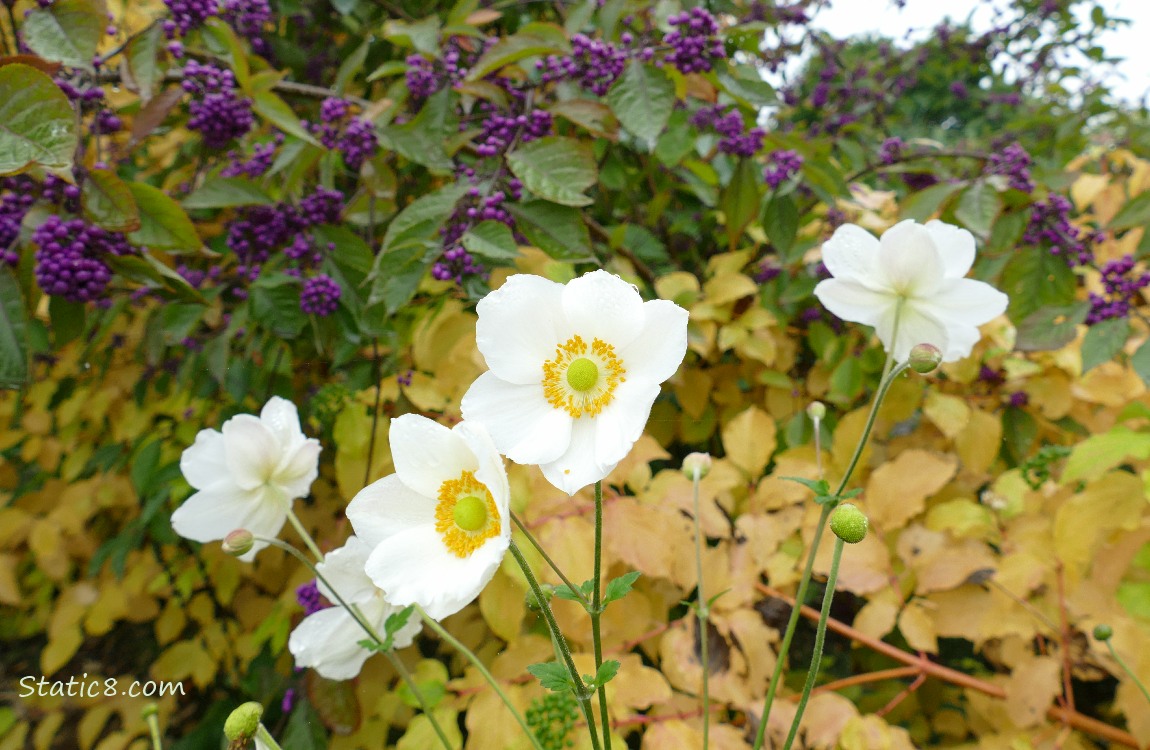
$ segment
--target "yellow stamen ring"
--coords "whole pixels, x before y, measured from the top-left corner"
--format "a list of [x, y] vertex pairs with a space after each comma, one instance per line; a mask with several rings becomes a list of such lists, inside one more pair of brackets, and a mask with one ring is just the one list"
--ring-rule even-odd
[[556, 347], [555, 358], [544, 363], [543, 385], [545, 398], [555, 408], [564, 410], [573, 418], [584, 416], [596, 416], [613, 400], [616, 387], [625, 380], [626, 371], [613, 346], [597, 338], [593, 339], [590, 346], [577, 334]]
[[498, 535], [501, 530], [501, 520], [490, 491], [469, 471], [463, 471], [459, 478], [443, 482], [439, 490], [436, 512], [436, 529], [449, 551], [460, 558], [467, 558], [487, 540]]

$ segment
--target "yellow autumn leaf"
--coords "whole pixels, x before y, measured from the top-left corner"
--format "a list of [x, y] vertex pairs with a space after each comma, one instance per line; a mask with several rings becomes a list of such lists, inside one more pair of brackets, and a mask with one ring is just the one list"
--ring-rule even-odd
[[1150, 457], [1150, 433], [1135, 431], [1123, 425], [1119, 425], [1105, 433], [1091, 436], [1075, 445], [1067, 460], [1061, 476], [1061, 483], [1065, 485], [1084, 480], [1092, 480], [1118, 465], [1131, 459], [1144, 460]]
[[1055, 515], [1053, 534], [1054, 549], [1060, 560], [1071, 570], [1081, 575], [1093, 559], [1106, 534], [1117, 529], [1133, 530], [1138, 527], [1147, 504], [1140, 479], [1129, 472], [1113, 470], [1087, 485], [1085, 489], [1062, 504]]
[[216, 672], [217, 663], [198, 640], [184, 640], [176, 643], [165, 650], [152, 664], [150, 674], [153, 680], [179, 682], [190, 677], [198, 688], [204, 688], [210, 683]]
[[876, 715], [855, 716], [847, 721], [840, 735], [839, 742], [839, 750], [913, 750], [913, 745], [906, 730], [900, 727], [891, 726]]
[[867, 484], [864, 509], [872, 524], [883, 530], [892, 530], [900, 527], [924, 510], [926, 499], [944, 487], [954, 475], [957, 469], [957, 461], [950, 455], [940, 455], [920, 449], [902, 451], [895, 459], [880, 466], [872, 475]]
[[960, 397], [941, 393], [935, 390], [928, 391], [923, 404], [923, 414], [947, 437], [953, 440], [969, 425], [972, 411], [966, 400]]
[[893, 589], [886, 587], [871, 597], [855, 616], [853, 624], [854, 628], [867, 635], [877, 639], [882, 639], [894, 629], [899, 613], [901, 602]]
[[495, 634], [506, 641], [514, 641], [518, 635], [526, 612], [525, 599], [525, 589], [510, 578], [500, 569], [479, 595], [479, 606], [484, 618]]
[[721, 430], [723, 446], [728, 458], [752, 479], [760, 477], [776, 447], [776, 431], [774, 422], [766, 413], [757, 407], [752, 406], [743, 411], [726, 423]]
[[937, 634], [934, 621], [933, 608], [928, 601], [916, 597], [907, 603], [899, 614], [897, 625], [900, 631], [912, 649], [934, 654], [938, 652]]
[[1018, 728], [1030, 728], [1042, 723], [1045, 719], [1046, 710], [1061, 690], [1061, 661], [1053, 656], [1032, 656], [1015, 666], [1005, 684], [1006, 696], [1006, 707], [1009, 718]]
[[964, 470], [979, 474], [985, 474], [989, 471], [1000, 451], [1003, 431], [1001, 416], [973, 408], [967, 425], [954, 438], [955, 450], [961, 461]]

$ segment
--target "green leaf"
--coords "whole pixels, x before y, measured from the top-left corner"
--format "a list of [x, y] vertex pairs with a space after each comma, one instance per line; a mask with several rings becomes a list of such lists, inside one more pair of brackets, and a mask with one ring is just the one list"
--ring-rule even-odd
[[581, 127], [597, 137], [602, 137], [613, 141], [618, 139], [618, 122], [610, 108], [598, 101], [583, 99], [570, 99], [552, 104], [549, 109], [552, 114], [560, 116]]
[[503, 223], [496, 221], [483, 221], [469, 230], [461, 239], [462, 244], [468, 252], [498, 262], [513, 260], [517, 258], [520, 254], [511, 229]]
[[55, 347], [61, 347], [76, 339], [83, 333], [87, 311], [86, 306], [81, 303], [69, 301], [61, 297], [51, 296], [49, 300], [49, 315]]
[[157, 61], [162, 38], [162, 29], [158, 22], [153, 24], [130, 40], [125, 50], [125, 58], [130, 79], [139, 91], [141, 99], [145, 102], [151, 99], [163, 77], [163, 73]]
[[384, 626], [385, 634], [385, 639], [384, 650], [390, 649], [393, 643], [394, 637], [397, 633], [407, 625], [414, 611], [414, 606], [410, 605], [390, 615], [386, 618]]
[[0, 388], [21, 388], [28, 380], [27, 329], [23, 297], [18, 283], [8, 266], [0, 266]]
[[184, 208], [189, 210], [221, 208], [256, 205], [271, 205], [275, 200], [261, 188], [247, 179], [233, 177], [207, 179], [199, 188], [183, 199], [182, 204]]
[[611, 659], [612, 660], [605, 660], [599, 667], [593, 680], [593, 684], [597, 688], [606, 684], [617, 675], [621, 665], [619, 661]]
[[512, 172], [536, 196], [558, 204], [576, 207], [590, 205], [594, 201], [582, 192], [597, 182], [598, 174], [595, 160], [589, 145], [573, 138], [557, 137], [544, 137], [519, 146], [515, 151], [507, 154], [507, 162]]
[[985, 181], [977, 180], [960, 195], [955, 212], [955, 216], [966, 228], [979, 237], [984, 238], [988, 237], [992, 226], [1002, 207], [1000, 198], [996, 190]]
[[389, 249], [377, 256], [372, 285], [367, 304], [371, 306], [382, 303], [388, 316], [394, 314], [414, 297], [422, 278], [440, 253], [439, 246], [428, 247], [424, 242]]
[[1071, 305], [1042, 307], [1027, 316], [1017, 325], [1016, 349], [1020, 351], [1033, 351], [1056, 350], [1073, 341], [1076, 336], [1076, 326], [1084, 322], [1090, 308], [1090, 302], [1082, 301]]
[[622, 77], [608, 90], [607, 99], [612, 109], [625, 128], [646, 143], [649, 149], [654, 149], [658, 137], [667, 124], [673, 110], [675, 101], [675, 85], [665, 71], [650, 64], [631, 59]]
[[767, 82], [763, 80], [759, 70], [753, 65], [727, 65], [719, 67], [716, 71], [717, 80], [721, 88], [740, 104], [757, 112], [764, 107], [777, 104], [777, 98], [773, 87]]
[[463, 185], [449, 184], [412, 202], [396, 215], [388, 225], [383, 241], [384, 250], [405, 245], [430, 238], [440, 227], [452, 213], [456, 204], [467, 188]]
[[336, 92], [343, 93], [348, 83], [362, 71], [368, 52], [373, 41], [373, 37], [368, 37], [349, 55], [344, 59], [338, 70], [334, 87]]
[[637, 571], [631, 571], [610, 581], [605, 588], [602, 597], [602, 605], [603, 607], [612, 602], [621, 599], [630, 592], [634, 583], [642, 575]]
[[1089, 328], [1082, 344], [1082, 370], [1084, 374], [1098, 365], [1110, 360], [1121, 351], [1127, 339], [1129, 331], [1129, 322], [1124, 318], [1116, 318], [1099, 322]]
[[904, 219], [912, 219], [918, 222], [923, 223], [936, 214], [945, 202], [952, 196], [963, 188], [963, 184], [944, 182], [929, 187], [908, 196], [899, 203], [900, 217]]
[[297, 279], [280, 274], [261, 278], [251, 286], [252, 315], [254, 319], [276, 335], [286, 339], [294, 339], [300, 335], [307, 323], [307, 317], [300, 307], [300, 286]]
[[449, 135], [458, 131], [457, 120], [454, 115], [455, 97], [449, 87], [430, 97], [415, 118], [401, 125], [393, 125], [380, 129], [379, 133], [384, 145], [411, 161], [439, 172], [450, 172], [454, 166], [445, 149], [445, 144]]
[[141, 225], [140, 213], [129, 186], [112, 171], [104, 169], [91, 169], [88, 174], [88, 180], [81, 195], [81, 202], [85, 215], [93, 222], [104, 229], [117, 232], [130, 232], [139, 229]]
[[1037, 424], [1034, 418], [1029, 413], [1022, 409], [1014, 407], [1008, 407], [1003, 414], [1003, 433], [1007, 451], [1014, 463], [1018, 464], [1025, 460], [1032, 449], [1037, 436]]
[[216, 17], [210, 17], [201, 27], [202, 38], [213, 53], [225, 59], [233, 73], [239, 89], [249, 95], [253, 90], [248, 56], [238, 35], [231, 25]]
[[1135, 371], [1147, 386], [1150, 386], [1150, 341], [1141, 345], [1130, 358], [1130, 364]]
[[485, 52], [471, 68], [466, 78], [467, 81], [476, 81], [497, 70], [527, 57], [566, 53], [570, 51], [565, 32], [559, 27], [552, 24], [540, 23], [531, 23], [515, 34], [505, 38]]
[[1116, 232], [1150, 224], [1150, 190], [1141, 193], [1126, 203], [1109, 222], [1108, 229]]
[[30, 66], [18, 64], [0, 66], [0, 175], [20, 172], [31, 165], [37, 164], [52, 168], [70, 168], [78, 142], [75, 114], [67, 98], [48, 75]]
[[565, 584], [555, 585], [553, 593], [556, 598], [573, 601], [579, 601], [582, 594], [582, 599], [588, 601], [592, 598], [593, 592], [593, 580], [589, 579], [579, 585], [579, 593], [574, 592], [570, 587]]
[[140, 228], [128, 235], [132, 242], [138, 245], [166, 249], [172, 251], [198, 251], [202, 244], [195, 227], [182, 207], [174, 200], [158, 189], [145, 183], [131, 182], [128, 186], [139, 209], [140, 215]]
[[289, 105], [281, 98], [271, 91], [258, 91], [253, 96], [253, 109], [266, 120], [285, 132], [313, 145], [320, 146], [319, 142], [302, 126], [299, 119]]
[[730, 182], [723, 190], [720, 199], [720, 208], [725, 214], [727, 238], [730, 248], [736, 247], [748, 224], [758, 215], [762, 198], [760, 188], [761, 182], [760, 169], [757, 164], [748, 159], [740, 159]]
[[143, 284], [154, 283], [159, 284], [176, 299], [201, 304], [207, 304], [202, 294], [188, 283], [185, 278], [146, 252], [139, 255], [109, 256], [104, 259], [111, 269], [120, 275]]
[[389, 20], [384, 23], [382, 31], [384, 38], [397, 45], [413, 48], [432, 57], [439, 57], [439, 38], [440, 20], [438, 16], [432, 15], [417, 21], [407, 22], [399, 20]]
[[183, 303], [162, 305], [158, 313], [164, 343], [168, 345], [177, 345], [190, 335], [202, 318], [206, 308], [202, 305]]
[[101, 0], [58, 0], [46, 8], [36, 8], [30, 11], [24, 19], [21, 29], [21, 37], [31, 50], [45, 59], [92, 72], [94, 68], [92, 62], [107, 26], [106, 8]]
[[1074, 302], [1076, 297], [1077, 280], [1064, 259], [1053, 255], [1047, 249], [1032, 247], [1018, 249], [1003, 270], [1001, 288], [1009, 297], [1008, 316], [1017, 323], [1042, 307], [1068, 305]]
[[794, 246], [799, 226], [799, 212], [793, 199], [789, 196], [773, 196], [764, 210], [762, 219], [763, 227], [769, 241], [781, 255], [787, 255]]
[[592, 256], [590, 236], [582, 215], [577, 209], [540, 200], [508, 205], [508, 209], [517, 219], [517, 227], [529, 241], [553, 258], [560, 260], [586, 260]]
[[573, 691], [575, 686], [571, 679], [571, 675], [565, 666], [557, 662], [528, 665], [527, 671], [539, 679], [542, 687], [555, 692]]

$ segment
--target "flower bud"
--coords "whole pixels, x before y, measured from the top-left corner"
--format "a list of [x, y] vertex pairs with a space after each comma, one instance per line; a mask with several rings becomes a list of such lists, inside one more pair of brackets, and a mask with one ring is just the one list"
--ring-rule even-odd
[[[525, 603], [528, 609], [535, 612], [541, 611], [542, 607], [534, 591], [529, 588], [525, 594]], [[554, 586], [541, 582], [540, 587], [545, 601], [549, 603], [554, 594]]]
[[854, 504], [846, 503], [839, 506], [832, 514], [830, 518], [830, 528], [835, 535], [846, 543], [853, 544], [860, 542], [866, 537], [868, 529], [868, 519]]
[[249, 740], [255, 736], [259, 726], [263, 711], [262, 705], [257, 702], [247, 702], [234, 709], [225, 722], [224, 733], [227, 739], [232, 743]]
[[819, 421], [825, 418], [826, 412], [826, 408], [824, 404], [818, 401], [813, 401], [808, 406], [806, 412], [808, 417], [813, 421]]
[[1093, 635], [1095, 639], [1104, 642], [1109, 640], [1113, 635], [1113, 630], [1111, 626], [1107, 624], [1097, 624], [1093, 630]]
[[712, 465], [712, 459], [710, 455], [706, 453], [696, 452], [687, 455], [684, 459], [682, 465], [682, 470], [688, 477], [701, 479], [709, 473]]
[[919, 374], [927, 374], [935, 370], [942, 361], [942, 352], [935, 346], [928, 343], [920, 343], [911, 349], [909, 357], [909, 367]]
[[228, 533], [225, 537], [222, 543], [223, 551], [227, 554], [238, 557], [245, 554], [251, 550], [254, 544], [254, 537], [252, 533], [245, 529], [237, 529]]

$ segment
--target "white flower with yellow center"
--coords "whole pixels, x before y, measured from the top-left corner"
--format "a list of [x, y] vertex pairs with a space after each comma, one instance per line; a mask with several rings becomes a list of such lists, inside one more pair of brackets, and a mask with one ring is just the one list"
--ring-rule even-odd
[[642, 433], [662, 382], [671, 377], [682, 362], [687, 346], [687, 311], [666, 300], [643, 301], [636, 288], [614, 275], [598, 269], [564, 285], [534, 275], [514, 275], [478, 303], [477, 345], [490, 369], [475, 381], [461, 400], [464, 418], [484, 423], [500, 451], [519, 464], [539, 465], [548, 481], [570, 494], [606, 477], [625, 456]]
[[419, 415], [404, 415], [391, 421], [390, 442], [396, 472], [360, 490], [345, 512], [357, 534], [372, 550], [365, 567], [367, 574], [395, 606], [419, 605], [436, 621], [455, 613], [474, 600], [495, 573], [510, 543], [509, 486], [501, 455], [482, 426], [464, 421], [450, 429]]
[[[180, 465], [185, 478], [197, 490], [171, 515], [173, 530], [183, 537], [202, 542], [222, 539], [235, 529], [245, 529], [258, 536], [274, 538], [285, 523], [293, 499], [306, 496], [318, 473], [319, 442], [303, 435], [296, 406], [285, 399], [272, 397], [258, 416], [242, 414], [225, 421], [220, 431], [208, 429], [200, 431], [194, 443], [182, 453]], [[267, 545], [258, 541], [240, 559], [250, 562], [258, 551]]]
[[[335, 605], [306, 616], [289, 636], [288, 646], [298, 667], [311, 667], [330, 680], [346, 680], [358, 675], [364, 662], [374, 653], [360, 646], [359, 642], [369, 638], [368, 634], [349, 611], [337, 604], [339, 598], [357, 609], [364, 620], [380, 638], [386, 637], [384, 626], [388, 617], [401, 609], [387, 602], [382, 592], [364, 572], [371, 549], [360, 539], [353, 535], [344, 546], [326, 553], [323, 560], [315, 566], [322, 577], [317, 584], [320, 593]], [[406, 624], [394, 635], [392, 646], [397, 649], [408, 646], [422, 627], [419, 616], [413, 614]]]
[[842, 225], [822, 247], [823, 261], [833, 278], [821, 281], [813, 292], [827, 309], [841, 319], [873, 326], [885, 349], [899, 362], [906, 361], [913, 346], [923, 343], [934, 345], [942, 352], [943, 363], [967, 357], [981, 336], [978, 327], [1005, 312], [1008, 297], [985, 282], [965, 278], [975, 259], [975, 240], [969, 231], [935, 220], [922, 225], [908, 219], [888, 229], [879, 240], [858, 225]]

